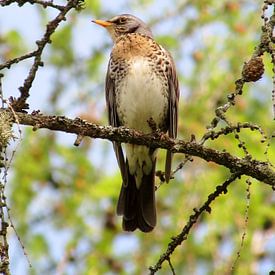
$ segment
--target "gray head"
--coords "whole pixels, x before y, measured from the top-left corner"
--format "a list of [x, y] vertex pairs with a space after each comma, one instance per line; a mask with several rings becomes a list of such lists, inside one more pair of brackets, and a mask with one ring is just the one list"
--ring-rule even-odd
[[145, 35], [151, 37], [153, 36], [151, 31], [149, 27], [140, 19], [132, 15], [128, 14], [124, 14], [113, 17], [109, 20], [106, 21], [102, 20], [95, 20], [91, 21], [106, 28], [107, 30], [110, 34], [114, 42], [119, 36], [124, 35], [130, 33], [140, 33]]

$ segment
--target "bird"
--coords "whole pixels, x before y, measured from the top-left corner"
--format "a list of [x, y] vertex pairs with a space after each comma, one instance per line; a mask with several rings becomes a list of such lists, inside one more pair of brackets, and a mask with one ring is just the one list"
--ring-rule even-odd
[[[146, 135], [157, 130], [164, 134], [168, 132], [168, 137], [177, 138], [179, 85], [174, 61], [170, 53], [155, 41], [151, 30], [142, 20], [131, 14], [120, 14], [108, 20], [91, 20], [95, 23], [105, 28], [111, 36], [113, 43], [105, 81], [105, 92], [109, 123], [113, 127], [123, 126], [140, 131]], [[137, 229], [143, 232], [151, 232], [157, 223], [155, 196], [155, 177], [157, 149], [139, 145], [129, 144], [122, 144], [118, 142], [113, 142], [113, 146], [122, 177], [122, 184], [117, 205], [117, 214], [122, 216], [122, 227], [124, 231], [133, 231]], [[171, 174], [172, 152], [166, 151], [165, 181], [169, 182]]]

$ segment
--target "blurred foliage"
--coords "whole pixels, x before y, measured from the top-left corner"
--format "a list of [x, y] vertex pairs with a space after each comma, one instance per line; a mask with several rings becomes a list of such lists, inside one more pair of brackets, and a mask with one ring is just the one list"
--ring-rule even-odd
[[26, 47], [23, 38], [18, 31], [14, 30], [12, 30], [0, 35], [0, 61], [3, 62], [16, 57], [25, 53], [26, 49]]
[[64, 66], [64, 67], [73, 65], [74, 58], [73, 53], [73, 49], [71, 44], [72, 38], [72, 24], [68, 24], [59, 29], [53, 34], [52, 39], [53, 40], [52, 47], [52, 53], [50, 61], [55, 66]]
[[[20, 265], [25, 264], [26, 273], [33, 274], [147, 274], [149, 266], [154, 264], [165, 249], [172, 236], [178, 234], [187, 221], [194, 207], [200, 207], [212, 191], [229, 176], [229, 171], [212, 163], [207, 163], [197, 158], [185, 165], [168, 185], [161, 185], [157, 192], [158, 225], [151, 234], [121, 232], [121, 218], [116, 216], [115, 210], [121, 179], [110, 143], [85, 139], [79, 148], [73, 146], [74, 140], [69, 135], [40, 130], [36, 132], [26, 129], [12, 165], [12, 178], [9, 183], [9, 205], [14, 223], [31, 261], [33, 268], [29, 271], [26, 260], [11, 261], [12, 274], [23, 274]], [[243, 63], [249, 59], [258, 41], [261, 30], [261, 1], [220, 1], [216, 0], [184, 1], [123, 0], [109, 4], [104, 1], [85, 1], [86, 9], [79, 13], [71, 14], [52, 37], [52, 42], [43, 58], [45, 69], [50, 68], [51, 85], [41, 84], [47, 86], [48, 101], [44, 103], [44, 111], [52, 114], [77, 115], [95, 123], [106, 124], [106, 113], [104, 107], [104, 80], [111, 43], [107, 33], [90, 23], [91, 18], [107, 18], [116, 14], [127, 12], [138, 15], [151, 25], [157, 41], [170, 50], [176, 61], [181, 85], [181, 97], [179, 119], [179, 138], [190, 139], [191, 133], [200, 139], [214, 116], [214, 108], [226, 102], [226, 96], [234, 90], [234, 83], [240, 76]], [[234, 268], [234, 274], [266, 274], [275, 267], [275, 197], [270, 187], [252, 180], [248, 225], [245, 225], [245, 213], [247, 202], [247, 177], [242, 178], [231, 184], [227, 194], [216, 199], [212, 206], [212, 214], [204, 214], [189, 235], [187, 240], [176, 250], [171, 258], [176, 274], [229, 274], [240, 247], [242, 233], [246, 231], [245, 241], [240, 253], [240, 258]], [[260, 124], [269, 139], [261, 144], [262, 136], [257, 131], [243, 130], [239, 133], [240, 139], [245, 142], [247, 149], [254, 158], [275, 163], [275, 146], [271, 136], [275, 129], [271, 111], [272, 70], [269, 55], [264, 58], [266, 74], [259, 82], [245, 85], [244, 94], [238, 98], [235, 106], [227, 113], [229, 122], [250, 122]], [[26, 42], [17, 29], [0, 33], [1, 61], [27, 52]], [[233, 133], [210, 142], [206, 145], [241, 157], [245, 156]], [[47, 20], [52, 19], [52, 10], [28, 7], [41, 18], [41, 28], [42, 34]], [[164, 152], [159, 153], [158, 169], [164, 169]], [[171, 274], [170, 266], [165, 262], [159, 274]], [[81, 28], [84, 21], [92, 31], [92, 35], [87, 35]], [[174, 168], [184, 157], [178, 154], [174, 161]], [[84, 51], [83, 44], [93, 41], [92, 46]], [[37, 92], [33, 90], [31, 96]]]

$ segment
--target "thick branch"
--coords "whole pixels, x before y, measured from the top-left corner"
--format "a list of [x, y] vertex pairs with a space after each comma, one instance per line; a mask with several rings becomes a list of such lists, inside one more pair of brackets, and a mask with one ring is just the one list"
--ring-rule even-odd
[[[275, 189], [275, 171], [271, 169], [267, 162], [261, 162], [253, 159], [236, 157], [227, 152], [221, 152], [201, 145], [195, 142], [188, 142], [181, 140], [174, 140], [164, 135], [157, 133], [146, 135], [136, 131], [124, 127], [114, 128], [110, 126], [101, 126], [84, 121], [79, 118], [73, 119], [69, 119], [63, 116], [47, 116], [35, 113], [31, 114], [27, 114], [16, 112], [15, 114], [19, 123], [25, 125], [34, 126], [34, 130], [42, 128], [76, 134], [93, 138], [97, 138], [106, 139], [123, 143], [132, 143], [140, 145], [146, 145], [151, 147], [167, 149], [175, 153], [182, 153], [199, 157], [207, 161], [211, 161], [228, 168], [231, 172], [235, 173], [237, 172], [251, 177], [270, 185]], [[0, 112], [9, 112], [12, 117], [14, 114], [2, 108]]]

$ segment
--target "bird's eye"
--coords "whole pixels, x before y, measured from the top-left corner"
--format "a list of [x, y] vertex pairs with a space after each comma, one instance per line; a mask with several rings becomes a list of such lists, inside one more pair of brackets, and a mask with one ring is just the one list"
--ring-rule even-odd
[[126, 22], [127, 18], [125, 17], [120, 17], [118, 21], [119, 24], [124, 24]]

